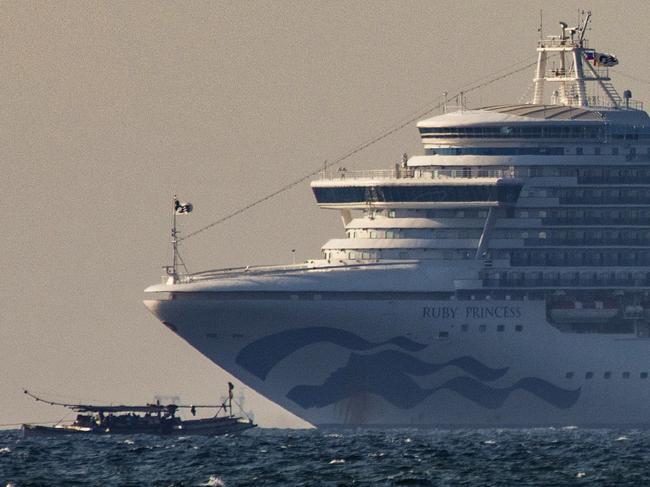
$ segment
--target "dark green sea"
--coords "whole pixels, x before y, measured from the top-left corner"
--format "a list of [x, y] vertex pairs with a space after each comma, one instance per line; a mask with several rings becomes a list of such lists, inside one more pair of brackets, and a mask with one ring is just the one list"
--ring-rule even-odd
[[412, 429], [372, 430], [258, 430], [241, 436], [208, 438], [196, 437], [163, 438], [150, 436], [55, 437], [23, 438], [19, 431], [0, 431], [0, 486], [65, 486], [86, 485], [119, 486], [467, 486], [650, 485], [650, 430], [630, 430], [564, 428], [537, 429], [433, 430]]

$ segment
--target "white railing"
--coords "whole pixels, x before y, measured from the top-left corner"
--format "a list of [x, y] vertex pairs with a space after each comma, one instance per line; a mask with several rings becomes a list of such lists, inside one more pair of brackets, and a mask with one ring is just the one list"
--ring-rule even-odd
[[322, 171], [319, 175], [319, 180], [363, 179], [390, 179], [411, 178], [415, 177], [415, 170], [408, 168], [378, 170], [349, 170], [342, 168], [335, 171]]
[[434, 179], [455, 178], [464, 178], [468, 179], [483, 178], [516, 178], [514, 168], [513, 170], [507, 169], [494, 169], [472, 168], [471, 170], [463, 169], [435, 169], [429, 173], [423, 174], [422, 177], [427, 177], [428, 174]]
[[319, 180], [335, 180], [339, 181], [348, 179], [353, 180], [365, 179], [378, 180], [407, 179], [450, 179], [503, 178], [512, 178], [516, 177], [514, 170], [506, 169], [485, 169], [481, 168], [461, 169], [404, 169], [400, 168], [399, 170], [394, 169], [384, 170], [360, 170], [356, 171], [340, 170], [333, 172], [324, 171], [320, 173]]

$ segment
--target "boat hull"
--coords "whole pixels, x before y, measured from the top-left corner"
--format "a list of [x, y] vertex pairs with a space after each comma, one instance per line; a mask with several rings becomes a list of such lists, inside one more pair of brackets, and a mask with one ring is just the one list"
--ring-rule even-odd
[[153, 425], [149, 427], [131, 427], [105, 428], [101, 427], [91, 428], [86, 427], [80, 428], [73, 425], [65, 425], [49, 426], [25, 424], [22, 428], [24, 436], [91, 435], [120, 435], [149, 434], [163, 436], [185, 436], [189, 435], [216, 436], [228, 434], [237, 434], [257, 426], [251, 422], [242, 420], [238, 418], [211, 418], [205, 419], [184, 421], [180, 424], [169, 427], [164, 425]]
[[650, 403], [650, 360], [650, 341], [630, 335], [565, 333], [547, 322], [545, 301], [467, 301], [397, 298], [391, 293], [384, 299], [355, 298], [354, 292], [341, 299], [341, 293], [291, 294], [239, 299], [236, 292], [229, 295], [196, 292], [172, 299], [148, 300], [145, 305], [172, 330], [216, 364], [252, 388], [293, 413], [315, 425], [506, 426], [649, 424], [650, 420], [646, 404]]

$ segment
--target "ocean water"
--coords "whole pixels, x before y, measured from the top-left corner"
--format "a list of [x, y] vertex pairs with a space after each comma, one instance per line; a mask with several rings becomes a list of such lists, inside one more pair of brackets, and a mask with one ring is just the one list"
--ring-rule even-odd
[[390, 486], [633, 485], [650, 485], [650, 431], [570, 428], [456, 430], [412, 429], [367, 430], [259, 430], [239, 436], [210, 438], [192, 437], [162, 438], [144, 435], [93, 437], [23, 438], [19, 431], [0, 431], [0, 486], [63, 486], [86, 485], [117, 486]]

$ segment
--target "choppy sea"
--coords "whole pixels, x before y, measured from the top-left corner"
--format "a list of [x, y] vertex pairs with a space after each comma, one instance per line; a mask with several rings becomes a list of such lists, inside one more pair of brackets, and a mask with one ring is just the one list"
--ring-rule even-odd
[[146, 435], [93, 437], [23, 438], [19, 431], [0, 431], [0, 486], [68, 486], [81, 485], [126, 486], [449, 486], [650, 485], [650, 430], [583, 429], [571, 428], [455, 430], [392, 429], [384, 430], [259, 430], [239, 436], [210, 438], [196, 437], [160, 438]]

